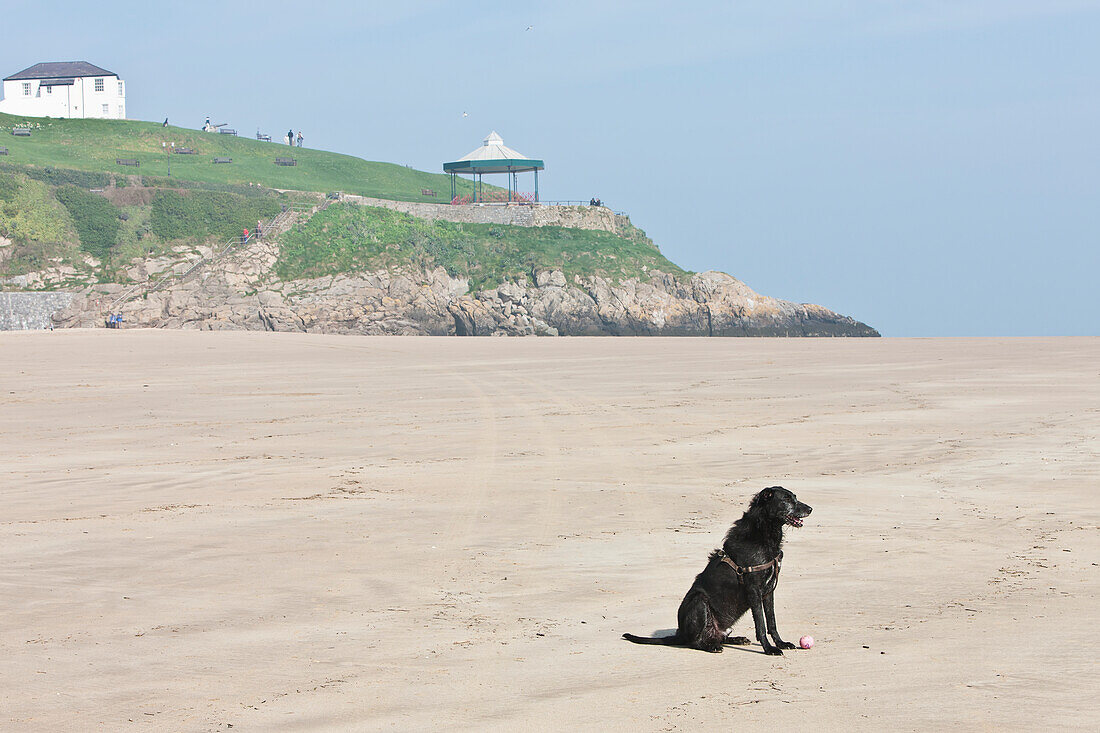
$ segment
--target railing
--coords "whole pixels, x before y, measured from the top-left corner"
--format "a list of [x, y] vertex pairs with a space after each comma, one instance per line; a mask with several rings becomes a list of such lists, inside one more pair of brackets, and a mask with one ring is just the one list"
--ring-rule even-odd
[[[528, 194], [513, 192], [513, 201], [509, 203], [532, 204], [543, 206], [576, 206], [597, 208], [601, 207], [607, 209], [617, 216], [627, 216], [625, 212], [611, 209], [603, 204], [593, 205], [590, 201], [576, 200], [557, 200], [549, 201], [545, 200], [533, 201], [533, 194]], [[471, 195], [463, 196], [456, 196], [450, 203], [454, 205], [466, 205], [475, 203], [480, 204], [493, 205], [508, 204], [506, 193], [497, 195], [494, 192], [494, 198], [490, 200], [487, 193], [485, 199], [474, 202]], [[515, 199], [517, 195], [532, 198]], [[504, 200], [498, 200], [502, 196]]]
[[[140, 294], [160, 291], [170, 281], [177, 278], [182, 282], [194, 272], [204, 266], [222, 258], [234, 248], [257, 238], [257, 233], [250, 231], [247, 239], [243, 239], [243, 233], [229, 240], [213, 251], [210, 256], [203, 256], [181, 273], [170, 269], [154, 281], [137, 283], [126, 290], [108, 307], [108, 317], [117, 317], [119, 308]], [[273, 234], [294, 214], [312, 211], [314, 206], [302, 204], [289, 204], [261, 228], [263, 232]], [[318, 212], [327, 208], [331, 200], [327, 199], [317, 208]]]
[[602, 203], [593, 205], [590, 201], [570, 200], [557, 200], [555, 201], [540, 201], [539, 203], [543, 205], [554, 206], [579, 206], [595, 208], [603, 208], [607, 209], [616, 215], [623, 216], [627, 216], [626, 212], [617, 210], [613, 210]]
[[507, 204], [511, 203], [530, 204], [538, 203], [533, 192], [524, 192], [512, 191], [510, 194], [506, 191], [491, 191], [480, 194], [477, 201], [473, 201], [473, 194], [462, 196], [456, 196], [450, 203], [453, 205], [463, 205], [472, 203], [483, 204]]

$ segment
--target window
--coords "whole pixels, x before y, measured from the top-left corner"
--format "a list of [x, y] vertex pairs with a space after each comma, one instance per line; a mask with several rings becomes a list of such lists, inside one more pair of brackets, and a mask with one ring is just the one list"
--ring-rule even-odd
[[118, 89], [118, 96], [124, 96], [124, 86], [122, 81], [118, 81], [117, 87]]
[[122, 119], [126, 118], [125, 117], [124, 105], [119, 105], [118, 112], [118, 118]]
[[52, 86], [48, 86], [47, 88], [46, 86], [46, 93], [48, 94], [52, 94]]
[[105, 115], [109, 114], [109, 105], [107, 104], [103, 104], [102, 107], [102, 113]]
[[24, 96], [31, 96], [31, 83], [27, 82], [22, 83], [23, 93]]
[[94, 85], [94, 92], [103, 92], [105, 89], [104, 79], [100, 78], [96, 78]]

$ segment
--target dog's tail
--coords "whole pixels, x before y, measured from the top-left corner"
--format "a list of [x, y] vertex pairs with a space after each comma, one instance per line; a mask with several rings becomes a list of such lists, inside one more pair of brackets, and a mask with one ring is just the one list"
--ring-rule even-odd
[[678, 632], [672, 636], [662, 637], [642, 637], [627, 633], [622, 634], [622, 638], [637, 644], [665, 645], [676, 646], [683, 644]]

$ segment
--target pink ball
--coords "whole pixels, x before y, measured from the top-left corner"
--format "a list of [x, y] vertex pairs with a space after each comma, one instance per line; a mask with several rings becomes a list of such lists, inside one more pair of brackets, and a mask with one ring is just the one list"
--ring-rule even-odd
[[814, 637], [807, 635], [805, 635], [800, 638], [799, 643], [800, 647], [804, 649], [811, 649], [814, 645]]

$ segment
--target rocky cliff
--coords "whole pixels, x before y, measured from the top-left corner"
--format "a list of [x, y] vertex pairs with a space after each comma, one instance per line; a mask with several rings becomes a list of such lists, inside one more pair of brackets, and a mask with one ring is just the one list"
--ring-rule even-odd
[[[236, 329], [358, 334], [487, 335], [537, 335], [826, 336], [877, 336], [875, 329], [816, 305], [796, 304], [760, 295], [729, 274], [710, 272], [678, 277], [652, 270], [645, 277], [614, 281], [598, 277], [575, 277], [571, 283], [561, 270], [540, 270], [492, 289], [471, 293], [467, 280], [450, 276], [442, 269], [374, 272], [281, 282], [274, 273], [279, 245], [266, 241], [255, 243], [173, 285], [129, 301], [121, 309], [125, 326], [221, 330]], [[87, 288], [52, 319], [58, 327], [100, 326], [123, 286], [105, 283]], [[171, 264], [164, 261], [141, 263], [132, 268], [129, 275], [139, 281], [169, 266], [183, 272], [191, 266], [185, 257]]]

